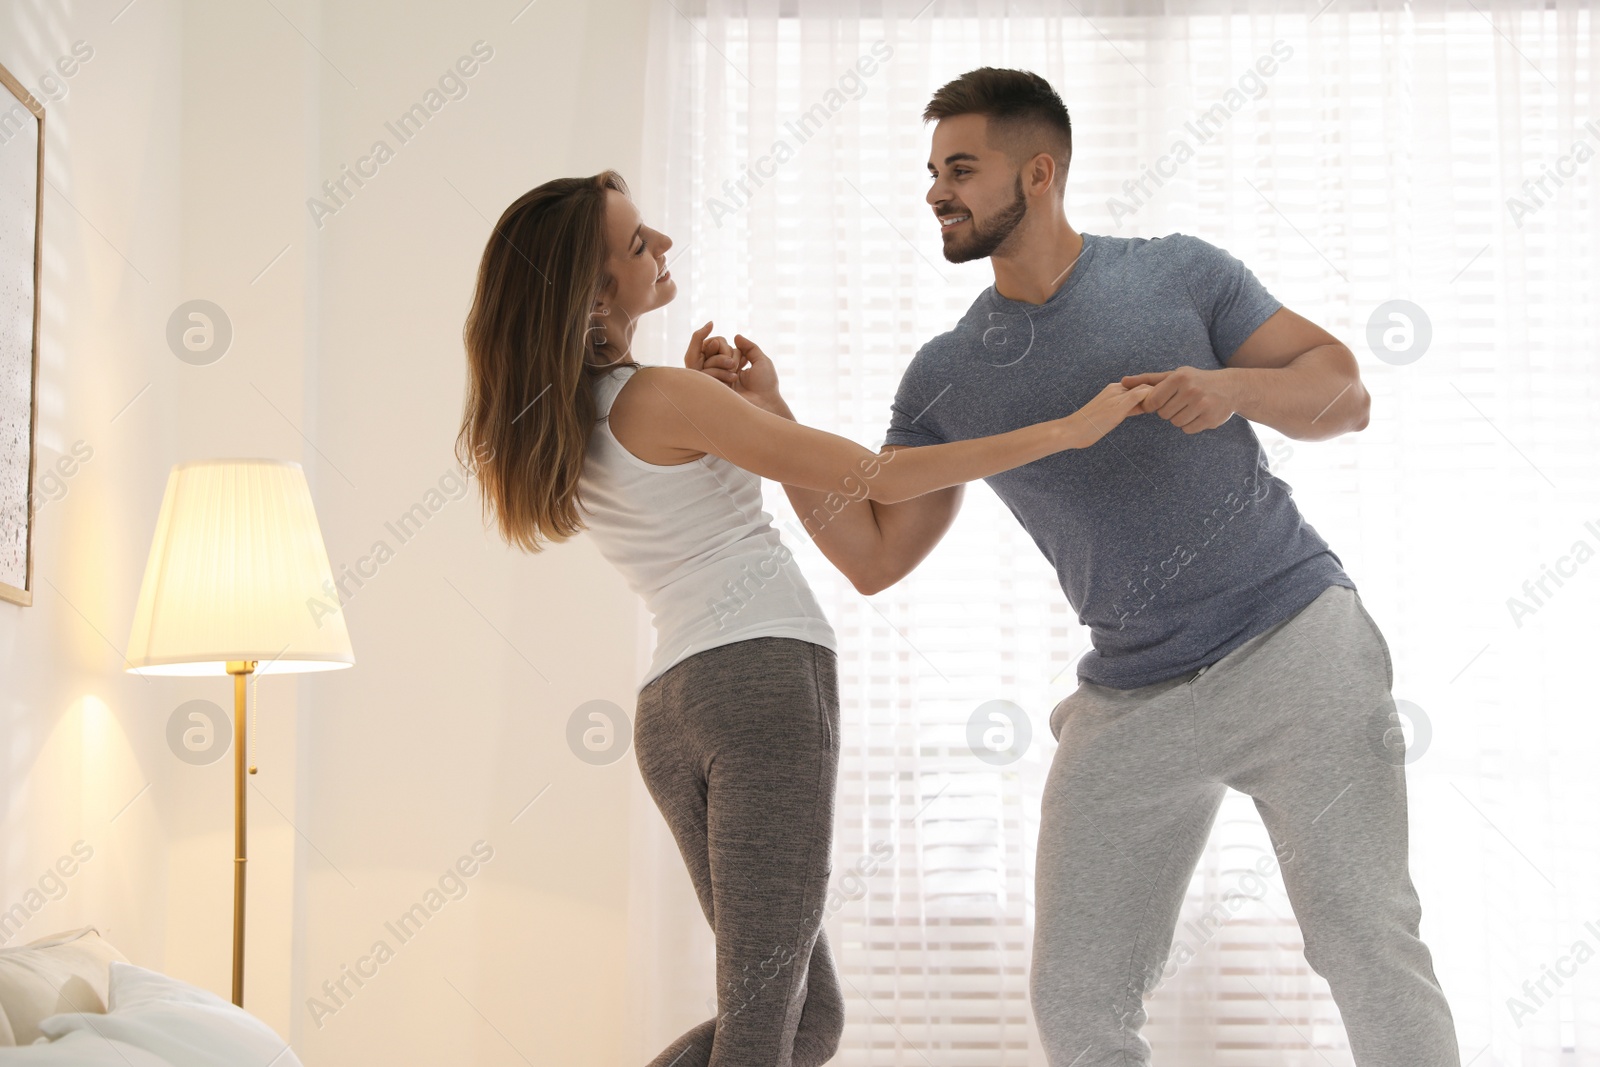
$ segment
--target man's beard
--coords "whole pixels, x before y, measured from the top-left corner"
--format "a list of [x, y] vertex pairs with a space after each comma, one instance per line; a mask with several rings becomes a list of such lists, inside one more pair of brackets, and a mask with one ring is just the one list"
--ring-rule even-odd
[[949, 262], [960, 263], [991, 256], [1010, 235], [1026, 214], [1026, 201], [1019, 173], [1016, 179], [1014, 201], [996, 214], [986, 227], [980, 228], [975, 215], [968, 211], [971, 233], [964, 239], [958, 238], [945, 242], [944, 255]]

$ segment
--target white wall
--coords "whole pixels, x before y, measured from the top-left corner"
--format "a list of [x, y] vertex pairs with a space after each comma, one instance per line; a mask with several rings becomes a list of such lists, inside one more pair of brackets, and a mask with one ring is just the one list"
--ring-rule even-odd
[[[111, 23], [111, 13], [38, 0], [0, 1], [0, 62], [42, 97], [47, 108], [42, 314], [37, 438], [40, 500], [33, 540], [34, 605], [0, 605], [0, 905], [11, 913], [2, 935], [13, 945], [78, 925], [96, 924], [132, 958], [162, 966], [172, 944], [184, 944], [227, 907], [197, 906], [185, 930], [170, 930], [168, 901], [186, 899], [209, 880], [224, 898], [230, 862], [225, 843], [206, 865], [172, 872], [170, 860], [226, 826], [226, 811], [202, 818], [202, 798], [226, 799], [226, 778], [178, 762], [165, 746], [165, 716], [191, 695], [223, 696], [198, 684], [158, 682], [124, 674], [121, 659], [167, 465], [201, 443], [210, 415], [189, 409], [200, 376], [165, 349], [165, 322], [185, 287], [181, 167], [182, 29], [177, 7], [154, 2]], [[81, 840], [89, 858], [58, 886], [47, 874]], [[66, 78], [54, 66], [77, 43], [90, 56]], [[227, 920], [208, 935], [225, 946]], [[57, 83], [40, 84], [54, 70]]]
[[[82, 438], [95, 452], [37, 519], [34, 607], [0, 606], [0, 904], [9, 908], [81, 837], [95, 854], [9, 943], [92, 922], [131, 958], [228, 995], [232, 760], [190, 767], [168, 751], [164, 729], [175, 706], [199, 696], [231, 709], [228, 680], [142, 679], [122, 673], [120, 660], [167, 469], [183, 458], [268, 454], [304, 464], [336, 571], [385, 540], [394, 553], [344, 606], [358, 663], [351, 671], [262, 681], [257, 775], [251, 778], [246, 1005], [288, 1037], [305, 1062], [624, 1063], [626, 928], [632, 755], [598, 768], [577, 760], [565, 743], [567, 715], [587, 699], [610, 699], [630, 711], [641, 646], [634, 599], [585, 542], [533, 558], [505, 548], [448, 476], [466, 369], [459, 334], [489, 222], [519, 193], [553, 175], [638, 170], [645, 24], [642, 0], [602, 0], [582, 5], [496, 3], [387, 5], [347, 2], [73, 4], [0, 0], [0, 61], [29, 82], [81, 38], [96, 50], [49, 109], [46, 276], [39, 438], [41, 468]], [[182, 363], [166, 348], [165, 321], [179, 302], [201, 296], [222, 306], [235, 328], [228, 355], [206, 368]], [[404, 945], [386, 928], [481, 839], [494, 857]], [[385, 129], [481, 39], [494, 53], [408, 144]], [[305, 202], [382, 137], [395, 156], [318, 227]], [[308, 1002], [381, 940], [395, 953], [332, 1014], [315, 1021]], [[405, 544], [384, 526], [419, 502], [438, 509]]]
[[[461, 332], [476, 267], [493, 221], [516, 196], [552, 176], [637, 167], [644, 6], [622, 0], [584, 5], [533, 3], [493, 3], [411, 8], [379, 19], [370, 3], [328, 3], [323, 37], [322, 178], [367, 152], [376, 137], [398, 144], [386, 128], [480, 40], [494, 53], [468, 80], [465, 98], [450, 101], [318, 230], [322, 274], [314, 440], [348, 479], [319, 463], [319, 499], [333, 564], [354, 563], [381, 539], [396, 551], [346, 607], [360, 666], [319, 683], [303, 749], [305, 833], [348, 877], [313, 856], [306, 866], [304, 1000], [386, 934], [383, 924], [419, 900], [445, 869], [481, 839], [495, 850], [464, 898], [441, 909], [395, 957], [320, 1029], [299, 1008], [300, 1048], [322, 1063], [354, 1063], [357, 1051], [388, 1046], [412, 1062], [521, 1063], [597, 1063], [621, 1062], [628, 784], [638, 774], [631, 756], [600, 768], [579, 762], [565, 744], [566, 717], [587, 699], [607, 698], [631, 710], [636, 669], [633, 600], [586, 542], [530, 559], [483, 530], [474, 495], [448, 502], [404, 545], [383, 527], [428, 494], [451, 467], [464, 378]], [[399, 1019], [425, 1023], [396, 1032]]]

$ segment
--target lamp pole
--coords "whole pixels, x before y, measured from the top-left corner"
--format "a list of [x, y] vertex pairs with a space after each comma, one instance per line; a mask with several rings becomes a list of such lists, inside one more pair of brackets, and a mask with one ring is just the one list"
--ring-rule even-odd
[[234, 906], [233, 917], [232, 1003], [242, 1008], [243, 988], [245, 890], [246, 882], [246, 800], [245, 777], [246, 681], [257, 665], [257, 660], [227, 661], [227, 671], [234, 679], [235, 728], [234, 732], [235, 810]]

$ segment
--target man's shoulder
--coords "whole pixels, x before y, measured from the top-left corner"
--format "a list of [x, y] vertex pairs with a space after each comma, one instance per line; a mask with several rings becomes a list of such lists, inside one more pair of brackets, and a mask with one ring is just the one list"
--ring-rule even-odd
[[1103, 259], [1142, 264], [1154, 264], [1176, 260], [1183, 261], [1217, 251], [1219, 247], [1196, 235], [1175, 231], [1160, 237], [1121, 237], [1096, 235], [1097, 255]]
[[1163, 236], [1147, 238], [1127, 237], [1102, 237], [1097, 251], [1098, 269], [1104, 273], [1116, 273], [1121, 289], [1154, 287], [1162, 291], [1191, 297], [1195, 279], [1227, 273], [1237, 266], [1223, 248], [1200, 236], [1182, 232], [1172, 232]]
[[948, 329], [925, 340], [907, 365], [905, 376], [937, 369], [950, 358], [957, 357], [975, 343], [981, 342], [993, 290], [992, 285], [980, 292], [962, 316]]

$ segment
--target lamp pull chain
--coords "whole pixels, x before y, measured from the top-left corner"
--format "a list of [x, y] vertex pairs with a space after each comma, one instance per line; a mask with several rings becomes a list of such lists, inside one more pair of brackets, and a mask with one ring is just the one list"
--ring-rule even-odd
[[250, 764], [248, 770], [250, 774], [257, 774], [257, 768], [254, 761], [256, 747], [256, 725], [259, 706], [259, 672], [252, 672], [252, 698], [250, 704], [250, 738], [247, 753], [250, 759]]

